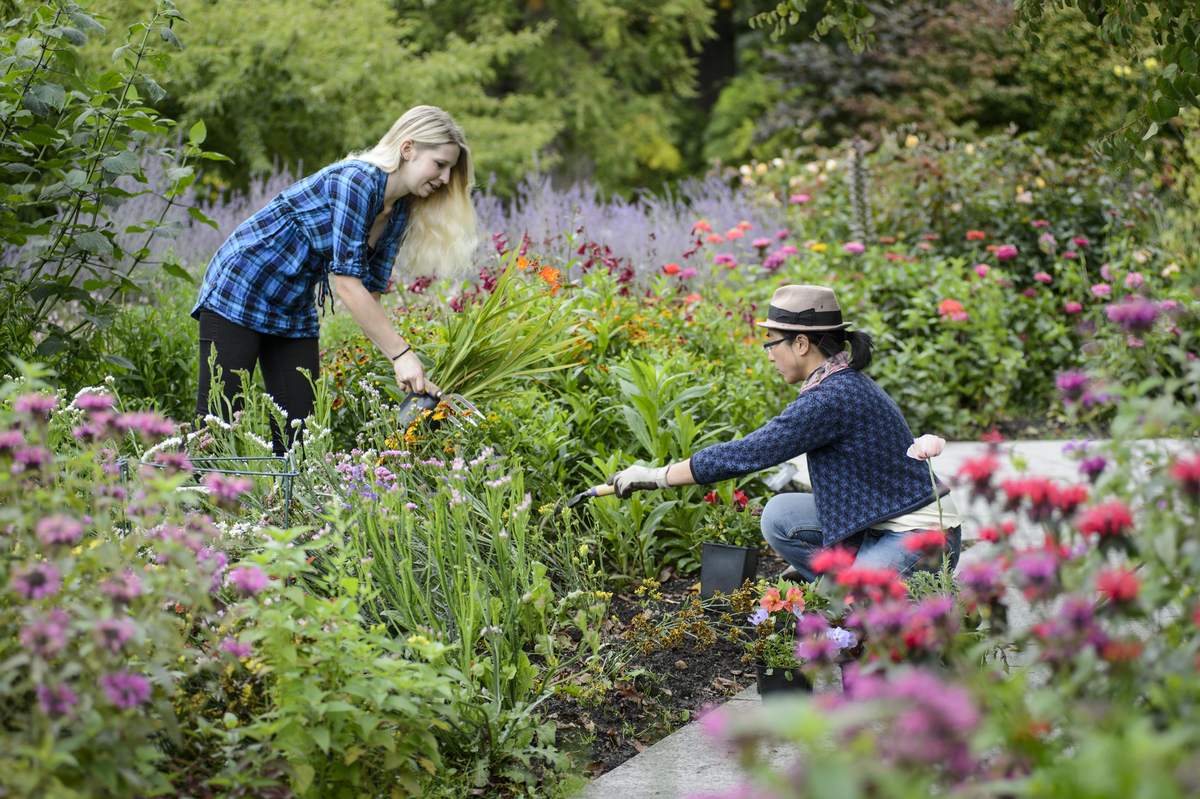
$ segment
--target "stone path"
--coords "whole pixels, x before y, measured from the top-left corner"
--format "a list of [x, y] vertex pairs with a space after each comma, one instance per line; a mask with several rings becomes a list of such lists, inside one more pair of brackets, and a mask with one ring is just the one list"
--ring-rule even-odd
[[[717, 793], [744, 782], [734, 749], [709, 738], [695, 721], [588, 784], [579, 795], [580, 799], [682, 799], [690, 794]], [[999, 481], [1019, 474], [1011, 462], [1013, 454], [1025, 462], [1026, 474], [1053, 478], [1062, 483], [1081, 482], [1077, 462], [1066, 449], [1070, 441], [1024, 441], [1003, 443]], [[1176, 440], [1139, 441], [1140, 463], [1136, 464], [1135, 479], [1142, 477], [1149, 466], [1163, 463], [1173, 453], [1198, 449], [1195, 442]], [[964, 461], [984, 454], [987, 446], [978, 442], [948, 443], [944, 452], [934, 460], [934, 470], [944, 481], [954, 476]], [[964, 545], [976, 539], [976, 530], [992, 522], [992, 511], [981, 501], [970, 503], [964, 490], [954, 489], [951, 493], [964, 520]], [[729, 712], [740, 714], [755, 710], [762, 701], [754, 685], [729, 700], [723, 707]], [[780, 746], [759, 753], [773, 766], [786, 767], [796, 755], [790, 747]], [[1024, 519], [1017, 527], [1016, 545], [1027, 546], [1040, 542], [1040, 531]], [[1015, 601], [1010, 608], [1009, 622], [1017, 629], [1034, 623], [1027, 605]], [[803, 455], [793, 462], [798, 471], [792, 479], [808, 484], [808, 471]], [[986, 556], [987, 547], [972, 547], [964, 550], [962, 563]], [[817, 686], [817, 690], [840, 691], [840, 686]]]

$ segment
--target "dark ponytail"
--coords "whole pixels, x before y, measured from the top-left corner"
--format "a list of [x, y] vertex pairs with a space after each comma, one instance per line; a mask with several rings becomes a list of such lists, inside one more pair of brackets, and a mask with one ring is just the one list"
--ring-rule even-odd
[[[858, 371], [866, 369], [872, 361], [873, 341], [870, 335], [862, 331], [838, 330], [830, 331], [813, 331], [804, 333], [823, 355], [829, 358], [843, 351], [848, 343], [850, 349], [850, 367]], [[785, 336], [789, 346], [802, 331], [789, 331]]]

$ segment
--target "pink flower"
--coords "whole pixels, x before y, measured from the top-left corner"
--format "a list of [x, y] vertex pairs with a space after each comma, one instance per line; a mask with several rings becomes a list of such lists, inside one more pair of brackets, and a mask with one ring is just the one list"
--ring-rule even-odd
[[771, 245], [771, 240], [767, 238], [757, 238], [752, 241], [752, 246], [761, 250], [766, 248]]
[[1091, 292], [1096, 298], [1105, 297], [1111, 295], [1112, 291], [1111, 287], [1105, 283], [1097, 283], [1090, 288]]
[[742, 238], [744, 236], [744, 232], [740, 229], [735, 227], [725, 232], [725, 238], [730, 241]]
[[1021, 292], [1024, 297], [1031, 298], [1036, 298], [1037, 294], [1036, 288], [1030, 287], [1025, 289]]
[[1052, 281], [1052, 277], [1048, 273], [1044, 272], [1038, 272], [1034, 274], [1034, 279], [1039, 282], [1046, 284], [1050, 284]]
[[1072, 243], [1079, 247], [1085, 247], [1090, 246], [1090, 242], [1087, 238], [1081, 237], [1076, 237], [1072, 239]]
[[797, 254], [798, 250], [795, 246], [787, 245], [780, 248], [778, 252], [782, 255], [786, 256], [791, 255]]
[[777, 588], [768, 588], [758, 602], [762, 608], [770, 612], [784, 609], [784, 602]]
[[775, 239], [781, 241], [787, 238], [792, 234], [786, 229], [781, 229], [776, 231], [775, 235]]
[[803, 204], [809, 202], [811, 198], [806, 194], [801, 193], [799, 194], [792, 194], [790, 197], [790, 204]]
[[908, 457], [923, 461], [941, 454], [945, 448], [946, 442], [943, 438], [930, 434], [926, 434], [914, 439], [913, 443], [908, 449], [906, 453]]
[[745, 231], [753, 230], [754, 226], [747, 221], [743, 220], [744, 221], [739, 222], [736, 227], [740, 230]]
[[1035, 220], [1031, 223], [1034, 228], [1043, 228], [1049, 226], [1049, 222], [1045, 220]]
[[725, 240], [721, 235], [713, 233], [708, 235], [705, 240], [709, 243], [715, 244], [719, 243], [723, 243]]
[[56, 397], [36, 394], [25, 394], [17, 397], [13, 402], [13, 409], [16, 413], [34, 418], [39, 421], [44, 421], [49, 414], [57, 405]]
[[69, 686], [63, 684], [52, 688], [44, 685], [39, 685], [36, 691], [42, 711], [48, 716], [64, 716], [73, 715], [73, 711], [78, 702], [78, 698]]
[[21, 632], [21, 640], [23, 645], [40, 657], [49, 659], [66, 645], [68, 636], [69, 618], [63, 611], [55, 609], [47, 616], [25, 627]]
[[93, 412], [102, 412], [110, 410], [115, 405], [115, 401], [112, 395], [89, 392], [85, 392], [78, 395], [72, 404], [78, 409]]
[[165, 419], [157, 412], [142, 411], [124, 414], [113, 420], [114, 426], [123, 433], [135, 432], [145, 440], [153, 440], [170, 435], [174, 432], [175, 427], [170, 421]]
[[123, 577], [115, 577], [104, 580], [100, 585], [100, 590], [119, 602], [129, 603], [142, 594], [140, 577], [128, 568]]
[[1101, 276], [1104, 280], [1111, 283], [1116, 279], [1109, 263], [1102, 264], [1100, 271]]
[[40, 542], [47, 546], [75, 543], [83, 534], [83, 526], [77, 519], [61, 514], [55, 514], [43, 518], [36, 524], [36, 534]]
[[13, 570], [10, 585], [15, 591], [30, 601], [36, 601], [44, 597], [50, 596], [58, 592], [61, 586], [60, 575], [54, 567], [47, 563], [40, 563], [30, 566], [18, 567]]
[[244, 595], [255, 596], [268, 588], [269, 582], [267, 575], [255, 566], [241, 566], [231, 570], [226, 579], [226, 584], [231, 585], [240, 593]]
[[1016, 247], [1012, 245], [1001, 245], [994, 251], [999, 261], [1015, 259], [1019, 253]]
[[1141, 288], [1145, 282], [1144, 276], [1138, 272], [1132, 272], [1125, 276], [1124, 284], [1126, 288], [1134, 290]]
[[843, 247], [844, 251], [851, 254], [859, 254], [865, 251], [865, 246], [861, 243], [853, 241], [844, 244]]
[[126, 618], [120, 619], [103, 619], [95, 625], [93, 633], [99, 647], [110, 651], [115, 654], [119, 653], [126, 643], [136, 631], [136, 625], [130, 620]]
[[680, 274], [680, 279], [686, 279], [694, 276], [699, 273], [695, 268], [689, 267], [683, 270]]
[[973, 267], [973, 269], [976, 275], [981, 278], [986, 278], [989, 272], [991, 267], [985, 264], [978, 264]]
[[210, 490], [210, 495], [218, 506], [232, 509], [238, 507], [240, 496], [252, 490], [254, 486], [252, 479], [248, 477], [228, 476], [213, 472], [209, 472], [204, 479], [204, 485]]
[[112, 704], [121, 709], [132, 709], [145, 702], [150, 698], [151, 687], [146, 678], [139, 674], [121, 671], [116, 673], [102, 677], [99, 681], [109, 700]]
[[950, 314], [948, 317], [950, 321], [959, 322], [968, 321], [970, 318], [970, 313], [963, 311], [959, 311]]
[[1063, 251], [1063, 258], [1069, 260], [1073, 260], [1077, 258], [1077, 253], [1074, 251]]
[[221, 648], [235, 658], [241, 658], [250, 657], [253, 653], [253, 647], [249, 644], [240, 642], [231, 637], [227, 637], [220, 644]]
[[1064, 306], [1065, 313], [1074, 314], [1082, 311], [1083, 307], [1080, 303], [1073, 301], [1068, 301]]

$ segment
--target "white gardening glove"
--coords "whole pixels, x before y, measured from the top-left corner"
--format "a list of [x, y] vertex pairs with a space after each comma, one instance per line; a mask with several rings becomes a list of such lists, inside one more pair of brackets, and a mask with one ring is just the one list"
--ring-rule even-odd
[[664, 489], [668, 487], [667, 478], [668, 466], [657, 468], [642, 466], [632, 466], [613, 475], [607, 479], [606, 484], [614, 486], [616, 496], [623, 499], [629, 498], [635, 490], [643, 490]]

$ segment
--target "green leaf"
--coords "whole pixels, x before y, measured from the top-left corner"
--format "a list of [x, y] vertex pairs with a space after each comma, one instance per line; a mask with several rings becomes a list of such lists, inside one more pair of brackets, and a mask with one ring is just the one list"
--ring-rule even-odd
[[311, 765], [303, 763], [298, 764], [294, 764], [292, 768], [296, 776], [297, 785], [296, 786], [298, 795], [302, 795], [306, 794], [315, 777], [315, 770]]
[[86, 30], [91, 30], [103, 34], [106, 32], [105, 27], [91, 16], [81, 11], [74, 11], [69, 15], [72, 22], [81, 29]]
[[109, 172], [117, 174], [132, 174], [138, 171], [139, 165], [136, 154], [130, 150], [124, 150], [116, 155], [107, 157], [103, 160], [101, 165], [103, 169]]
[[13, 53], [14, 57], [18, 60], [27, 55], [40, 45], [42, 40], [37, 38], [25, 37], [18, 40]]
[[144, 78], [139, 84], [146, 93], [149, 99], [150, 103], [158, 103], [167, 96], [167, 92], [155, 81], [149, 78]]
[[59, 85], [47, 83], [31, 86], [28, 92], [56, 110], [62, 110], [65, 104], [66, 98], [66, 93], [63, 87]]
[[123, 356], [112, 354], [102, 354], [100, 358], [114, 365], [134, 372], [138, 371], [136, 365], [131, 361]]
[[206, 126], [203, 120], [199, 120], [193, 125], [189, 131], [189, 141], [197, 146], [201, 145], [205, 141], [207, 134]]
[[169, 28], [164, 27], [159, 29], [160, 36], [162, 40], [181, 50], [183, 49], [183, 45], [174, 32]]
[[99, 231], [90, 230], [83, 233], [76, 237], [75, 242], [76, 246], [85, 251], [102, 255], [110, 256], [114, 253], [111, 241]]
[[195, 280], [190, 273], [180, 265], [172, 262], [166, 262], [161, 266], [164, 272], [174, 277], [186, 280], [195, 285]]
[[65, 349], [67, 345], [60, 337], [55, 334], [51, 334], [40, 343], [36, 349], [36, 353], [42, 357], [47, 357], [52, 356]]
[[314, 727], [311, 733], [312, 738], [317, 745], [324, 753], [328, 754], [330, 746], [330, 730], [324, 726]]
[[1180, 110], [1179, 104], [1175, 101], [1164, 96], [1155, 103], [1160, 116], [1164, 122], [1178, 115]]
[[1158, 133], [1159, 127], [1157, 123], [1151, 122], [1151, 123], [1145, 134], [1142, 137], [1142, 141], [1147, 141]]

